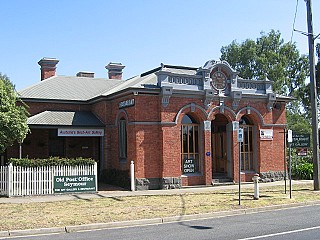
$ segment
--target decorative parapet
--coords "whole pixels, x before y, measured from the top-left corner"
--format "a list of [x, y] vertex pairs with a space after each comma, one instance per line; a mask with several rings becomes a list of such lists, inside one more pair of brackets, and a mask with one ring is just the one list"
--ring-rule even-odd
[[169, 103], [169, 100], [172, 95], [173, 91], [173, 87], [165, 86], [164, 85], [161, 89], [162, 99], [162, 105], [163, 107], [167, 107]]
[[238, 88], [243, 89], [250, 91], [252, 91], [252, 93], [265, 93], [266, 87], [265, 83], [263, 81], [259, 81], [247, 79], [238, 79], [237, 86]]
[[156, 73], [158, 79], [157, 84], [158, 86], [162, 87], [167, 86], [172, 87], [175, 89], [187, 90], [191, 90], [196, 91], [205, 89], [204, 88], [204, 79], [202, 75], [194, 75], [196, 74], [191, 75], [180, 73], [175, 73], [163, 70], [161, 70]]

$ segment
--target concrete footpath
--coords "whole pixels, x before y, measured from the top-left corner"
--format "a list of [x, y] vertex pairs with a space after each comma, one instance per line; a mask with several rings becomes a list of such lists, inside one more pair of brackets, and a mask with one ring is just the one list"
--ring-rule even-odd
[[[150, 224], [160, 224], [179, 221], [193, 220], [200, 219], [253, 213], [300, 206], [320, 204], [320, 200], [314, 202], [279, 205], [258, 208], [246, 209], [242, 209], [231, 211], [225, 211], [203, 214], [178, 216], [130, 221], [103, 223], [88, 224], [84, 225], [49, 228], [20, 230], [0, 231], [0, 239], [16, 236], [36, 235], [41, 234], [66, 233], [80, 231], [84, 231], [120, 227], [136, 226]], [[192, 187], [177, 189], [163, 190], [131, 191], [110, 189], [106, 188], [102, 191], [94, 193], [59, 195], [23, 197], [14, 197], [10, 198], [0, 197], [0, 204], [14, 204], [18, 203], [22, 204], [26, 204], [34, 202], [45, 202], [64, 201], [99, 198], [110, 198], [130, 196], [167, 195], [171, 195], [189, 193], [202, 193], [216, 191], [214, 190], [233, 189], [238, 190], [238, 184], [233, 185], [196, 187]], [[260, 183], [260, 188], [275, 186], [285, 186], [285, 181], [276, 181], [278, 182]], [[312, 180], [296, 180], [292, 181], [293, 187], [297, 184], [304, 184], [313, 183]], [[251, 188], [253, 193], [253, 183], [246, 183], [241, 185], [241, 188], [247, 192]], [[289, 182], [287, 182], [287, 190], [289, 195]]]
[[[233, 184], [231, 185], [211, 186], [207, 186], [185, 187], [180, 189], [158, 190], [131, 191], [105, 187], [100, 191], [100, 190], [96, 193], [90, 193], [68, 194], [62, 194], [39, 196], [33, 196], [13, 197], [9, 198], [5, 197], [0, 197], [0, 203], [20, 203], [43, 202], [48, 202], [61, 201], [85, 199], [100, 198], [116, 197], [137, 196], [163, 195], [171, 195], [187, 193], [201, 193], [213, 191], [215, 190], [232, 189], [238, 190], [238, 184]], [[285, 181], [275, 181], [277, 182], [260, 183], [259, 185], [261, 188], [271, 186], [285, 186]], [[304, 184], [313, 183], [313, 180], [292, 180], [292, 185], [299, 184]], [[242, 189], [252, 189], [253, 194], [253, 183], [251, 182], [249, 183], [242, 183], [241, 186]], [[289, 181], [287, 181], [287, 191], [289, 191]]]

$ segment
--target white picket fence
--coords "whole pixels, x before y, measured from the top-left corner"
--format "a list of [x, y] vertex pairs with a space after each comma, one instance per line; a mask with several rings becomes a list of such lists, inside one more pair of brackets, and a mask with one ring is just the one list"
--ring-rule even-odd
[[94, 165], [72, 166], [54, 166], [32, 167], [26, 167], [12, 166], [11, 164], [7, 166], [0, 166], [0, 195], [9, 197], [16, 196], [46, 195], [54, 194], [54, 176], [70, 176], [91, 175], [95, 175], [95, 187], [97, 190], [97, 164], [95, 163]]

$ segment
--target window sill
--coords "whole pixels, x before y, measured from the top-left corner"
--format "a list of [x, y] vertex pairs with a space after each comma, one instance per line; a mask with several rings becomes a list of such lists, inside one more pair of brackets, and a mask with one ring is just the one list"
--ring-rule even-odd
[[119, 162], [121, 164], [126, 164], [127, 163], [127, 159], [120, 159]]
[[194, 173], [182, 174], [181, 177], [190, 177], [203, 176], [203, 174], [199, 172], [200, 173]]
[[257, 172], [253, 170], [244, 170], [246, 171], [241, 171], [241, 174], [253, 174]]

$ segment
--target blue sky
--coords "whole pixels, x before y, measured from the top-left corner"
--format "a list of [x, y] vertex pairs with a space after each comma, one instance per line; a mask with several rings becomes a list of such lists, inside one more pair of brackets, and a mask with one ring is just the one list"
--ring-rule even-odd
[[[1, 9], [0, 72], [7, 75], [19, 90], [40, 81], [40, 67], [37, 63], [42, 57], [52, 57], [60, 60], [57, 66], [57, 74], [73, 76], [80, 71], [88, 71], [95, 72], [95, 77], [107, 77], [107, 71], [104, 67], [110, 62], [120, 62], [127, 66], [124, 70], [124, 79], [129, 78], [159, 66], [163, 63], [167, 64], [200, 67], [208, 60], [213, 59], [219, 60], [221, 47], [229, 44], [234, 40], [241, 42], [248, 38], [255, 39], [259, 37], [261, 31], [268, 32], [272, 29], [279, 30], [283, 38], [287, 42], [291, 40], [292, 28], [296, 4], [296, 0], [147, 0], [37, 0], [12, 0], [8, 1], [2, 0], [0, 4]], [[306, 6], [304, 0], [299, 0], [295, 28], [302, 31], [306, 31]], [[308, 38], [295, 31], [292, 39], [297, 45], [301, 54], [308, 54]], [[312, 0], [314, 33], [318, 34], [320, 30], [320, 1]]]

